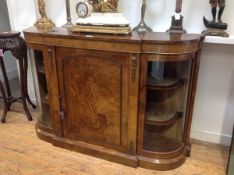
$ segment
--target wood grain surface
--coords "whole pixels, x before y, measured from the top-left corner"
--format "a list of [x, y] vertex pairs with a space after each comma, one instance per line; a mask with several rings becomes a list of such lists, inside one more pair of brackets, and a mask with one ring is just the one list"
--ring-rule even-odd
[[13, 104], [13, 112], [9, 112], [8, 121], [6, 124], [0, 124], [0, 175], [60, 175], [75, 175], [73, 174], [82, 175], [139, 175], [195, 175], [225, 175], [226, 166], [228, 157], [228, 150], [218, 147], [214, 147], [209, 144], [197, 143], [193, 143], [191, 155], [182, 166], [174, 170], [164, 172], [144, 169], [142, 168], [133, 168], [101, 159], [71, 151], [52, 146], [48, 143], [38, 139], [35, 133], [35, 122], [39, 112], [31, 111], [34, 119], [32, 122], [26, 121], [21, 105]]

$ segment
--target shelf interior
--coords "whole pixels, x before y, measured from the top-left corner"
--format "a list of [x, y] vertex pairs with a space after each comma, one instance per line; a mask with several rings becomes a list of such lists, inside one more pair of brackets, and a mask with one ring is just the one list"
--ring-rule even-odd
[[43, 52], [39, 50], [35, 50], [34, 52], [35, 60], [35, 64], [37, 75], [38, 84], [39, 88], [40, 98], [40, 113], [41, 113], [38, 119], [42, 124], [50, 128], [52, 127], [52, 125], [50, 113], [49, 99], [47, 83], [45, 71], [43, 55]]
[[178, 79], [170, 79], [158, 80], [152, 77], [148, 77], [147, 86], [150, 89], [160, 90], [161, 89], [171, 89], [176, 87], [183, 81], [181, 81]]
[[173, 110], [169, 110], [160, 108], [153, 107], [151, 106], [147, 108], [146, 113], [146, 124], [155, 125], [172, 125], [178, 118], [183, 116], [183, 114], [184, 113]]
[[174, 150], [178, 148], [182, 145], [182, 143], [180, 139], [176, 139], [165, 136], [160, 134], [152, 133], [150, 131], [146, 130], [144, 134], [144, 150], [155, 152], [169, 152]]

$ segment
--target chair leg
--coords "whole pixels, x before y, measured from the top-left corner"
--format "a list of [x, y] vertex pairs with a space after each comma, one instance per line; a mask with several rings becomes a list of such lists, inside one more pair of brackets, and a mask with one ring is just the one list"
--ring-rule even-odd
[[4, 88], [1, 81], [0, 82], [0, 89], [3, 99], [3, 103], [4, 107], [3, 114], [1, 119], [1, 123], [5, 123], [6, 121], [6, 115], [8, 111], [8, 105], [9, 107], [7, 100], [7, 99]]
[[26, 114], [29, 121], [32, 121], [32, 117], [28, 109], [26, 101], [26, 94], [25, 81], [24, 70], [23, 59], [19, 59], [20, 75], [20, 81], [21, 93], [22, 101], [25, 113]]
[[32, 103], [32, 102], [28, 94], [27, 78], [28, 63], [27, 52], [25, 52], [24, 63], [24, 79], [25, 91], [26, 99], [30, 105], [31, 105], [33, 109], [36, 109], [36, 105]]

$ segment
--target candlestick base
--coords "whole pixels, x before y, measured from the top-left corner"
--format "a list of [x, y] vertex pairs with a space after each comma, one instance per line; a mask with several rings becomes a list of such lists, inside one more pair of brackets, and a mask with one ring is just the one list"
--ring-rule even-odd
[[53, 28], [54, 26], [55, 28], [55, 25], [50, 19], [46, 18], [41, 18], [39, 19], [38, 19], [34, 25], [35, 26], [39, 29], [42, 30], [49, 30]]

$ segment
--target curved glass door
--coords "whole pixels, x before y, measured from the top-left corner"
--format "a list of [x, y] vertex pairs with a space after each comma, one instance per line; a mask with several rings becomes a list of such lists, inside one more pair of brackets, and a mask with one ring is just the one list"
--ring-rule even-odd
[[39, 91], [39, 98], [38, 100], [40, 104], [39, 103], [40, 110], [40, 114], [38, 117], [39, 122], [45, 126], [49, 128], [52, 128], [51, 116], [50, 113], [49, 102], [49, 98], [47, 84], [45, 69], [44, 63], [43, 52], [39, 50], [35, 50], [34, 52], [35, 60], [35, 64], [36, 68], [37, 76]]
[[186, 112], [187, 97], [188, 91], [190, 73], [191, 65], [191, 60], [186, 61], [174, 62], [158, 62], [154, 61], [148, 62], [147, 80], [146, 101], [145, 117], [144, 130], [144, 136], [143, 149], [148, 151], [159, 152], [169, 152], [174, 150], [182, 146], [183, 142], [184, 124]]

